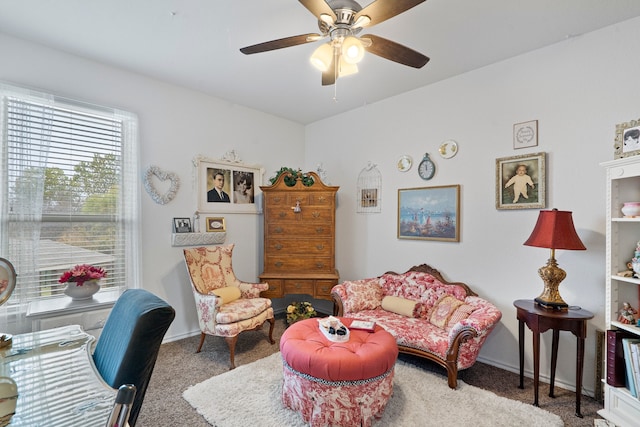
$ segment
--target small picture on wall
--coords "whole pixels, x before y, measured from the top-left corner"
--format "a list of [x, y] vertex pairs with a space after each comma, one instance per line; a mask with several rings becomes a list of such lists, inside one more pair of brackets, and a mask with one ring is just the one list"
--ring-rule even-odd
[[222, 217], [207, 217], [206, 220], [206, 231], [209, 232], [222, 232], [226, 231], [225, 219]]
[[619, 158], [633, 156], [640, 154], [640, 119], [638, 120], [634, 120], [616, 125], [616, 134], [614, 146], [614, 158]]
[[192, 228], [191, 227], [191, 219], [189, 218], [174, 218], [173, 220], [174, 232], [177, 233], [187, 233], [191, 232]]
[[361, 189], [361, 198], [360, 202], [362, 208], [371, 207], [376, 207], [378, 203], [378, 190], [374, 188], [368, 189]]
[[545, 153], [535, 153], [535, 154], [516, 156], [496, 159], [496, 209], [539, 209], [545, 207], [545, 181], [546, 177], [545, 168]]
[[230, 181], [231, 170], [214, 168], [206, 168], [207, 180], [207, 202], [224, 203], [230, 203], [231, 199], [229, 195]]
[[538, 120], [528, 121], [529, 122], [518, 123], [514, 125], [513, 134], [513, 141], [514, 149], [518, 149], [522, 148], [533, 147], [538, 145]]
[[254, 203], [253, 186], [254, 176], [254, 172], [238, 171], [233, 171], [234, 191], [233, 203], [247, 204]]

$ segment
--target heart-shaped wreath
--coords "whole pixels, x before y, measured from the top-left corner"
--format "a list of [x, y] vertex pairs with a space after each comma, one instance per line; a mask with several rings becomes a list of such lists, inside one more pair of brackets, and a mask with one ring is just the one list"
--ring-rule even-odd
[[[175, 197], [180, 185], [179, 177], [173, 173], [164, 171], [156, 166], [151, 166], [147, 168], [144, 178], [144, 187], [147, 192], [156, 203], [164, 205], [168, 203], [175, 198]], [[160, 195], [156, 189], [155, 189], [151, 180], [154, 175], [161, 181], [170, 180], [171, 185], [168, 190], [164, 195]]]

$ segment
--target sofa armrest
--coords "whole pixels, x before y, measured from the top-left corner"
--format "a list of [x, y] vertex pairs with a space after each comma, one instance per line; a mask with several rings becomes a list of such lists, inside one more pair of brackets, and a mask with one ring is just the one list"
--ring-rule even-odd
[[500, 320], [502, 316], [501, 311], [491, 303], [481, 298], [473, 296], [465, 298], [465, 302], [476, 308], [469, 317], [460, 321], [452, 327], [449, 333], [449, 339], [452, 340], [463, 328], [472, 328], [476, 333], [478, 337], [486, 334], [491, 331]]
[[260, 292], [269, 290], [269, 285], [266, 283], [253, 283], [239, 282], [238, 286], [241, 291], [241, 298], [245, 299], [256, 298], [260, 297]]
[[335, 312], [339, 315], [343, 315], [346, 313], [353, 313], [365, 310], [374, 309], [380, 306], [382, 300], [383, 294], [382, 290], [379, 285], [377, 277], [372, 279], [364, 279], [353, 281], [346, 281], [333, 287], [331, 293], [336, 303]]
[[347, 300], [346, 288], [345, 290], [344, 284], [338, 284], [333, 287], [331, 291], [331, 295], [334, 301], [334, 316], [344, 316], [344, 306], [343, 301]]

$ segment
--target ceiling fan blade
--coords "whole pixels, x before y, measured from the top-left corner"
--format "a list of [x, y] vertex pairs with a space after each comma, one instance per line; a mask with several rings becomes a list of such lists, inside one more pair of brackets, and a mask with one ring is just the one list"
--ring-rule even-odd
[[370, 39], [372, 43], [368, 46], [364, 45], [366, 51], [386, 59], [405, 65], [416, 68], [422, 68], [429, 60], [429, 58], [422, 54], [412, 49], [387, 39], [377, 36], [371, 34], [361, 36], [362, 39]]
[[361, 16], [368, 16], [371, 21], [362, 27], [370, 26], [369, 27], [380, 23], [406, 11], [424, 2], [426, 0], [377, 0], [364, 8], [354, 16], [354, 22]]
[[315, 16], [321, 21], [320, 14], [325, 14], [331, 17], [334, 23], [338, 19], [331, 7], [327, 4], [325, 0], [299, 0], [301, 4], [311, 12]]
[[312, 42], [316, 41], [325, 36], [315, 33], [310, 33], [308, 34], [303, 34], [265, 42], [241, 48], [240, 51], [246, 55], [280, 49]]
[[337, 76], [337, 62], [334, 57], [331, 63], [327, 70], [322, 73], [322, 85], [325, 86], [331, 85], [335, 84]]

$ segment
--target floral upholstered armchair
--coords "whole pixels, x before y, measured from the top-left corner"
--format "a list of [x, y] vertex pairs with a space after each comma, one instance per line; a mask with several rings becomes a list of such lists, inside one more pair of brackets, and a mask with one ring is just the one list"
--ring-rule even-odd
[[206, 335], [210, 335], [224, 337], [228, 345], [230, 353], [230, 369], [235, 369], [235, 347], [238, 337], [241, 332], [260, 329], [266, 320], [270, 323], [269, 340], [273, 345], [274, 314], [270, 299], [260, 297], [260, 292], [268, 289], [268, 284], [245, 283], [237, 279], [232, 269], [232, 255], [234, 244], [224, 246], [200, 247], [184, 250], [184, 255], [194, 296], [201, 334], [201, 339], [196, 352], [200, 352]]

